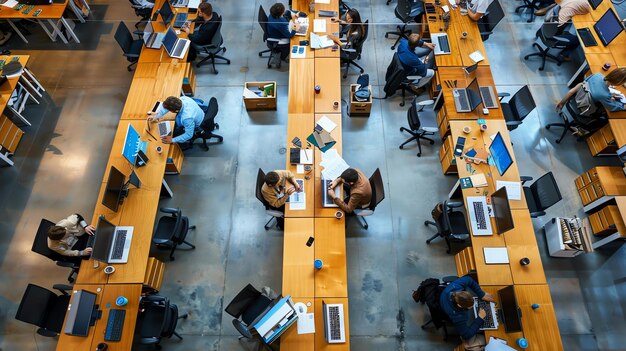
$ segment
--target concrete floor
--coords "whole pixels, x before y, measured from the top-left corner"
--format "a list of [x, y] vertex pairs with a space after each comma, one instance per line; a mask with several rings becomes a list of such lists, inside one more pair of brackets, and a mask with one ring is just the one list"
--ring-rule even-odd
[[[257, 168], [268, 170], [284, 167], [288, 64], [279, 70], [268, 70], [256, 53], [265, 48], [255, 19], [259, 2], [268, 10], [271, 0], [230, 2], [210, 0], [224, 19], [222, 30], [232, 65], [218, 67], [220, 75], [213, 75], [209, 66], [198, 69], [196, 96], [205, 99], [215, 96], [221, 105], [218, 119], [225, 142], [204, 152], [198, 148], [187, 151], [182, 175], [166, 177], [176, 196], [160, 205], [181, 207], [198, 229], [188, 238], [197, 245], [197, 250], [177, 253], [177, 261], [168, 264], [162, 293], [191, 315], [177, 327], [185, 339], [182, 343], [167, 340], [162, 343], [170, 350], [244, 350], [250, 348], [238, 342], [229, 316], [222, 313], [224, 306], [247, 282], [281, 291], [282, 232], [262, 230], [266, 216], [253, 194]], [[52, 44], [37, 26], [31, 27], [30, 46], [13, 37], [4, 47], [33, 56], [30, 66], [50, 94], [41, 105], [30, 105], [26, 116], [33, 122], [15, 155], [15, 167], [0, 170], [0, 272], [0, 350], [55, 350], [56, 340], [37, 336], [32, 326], [13, 320], [25, 286], [30, 282], [47, 287], [64, 282], [67, 272], [29, 250], [40, 218], [57, 220], [77, 210], [90, 219], [124, 100], [132, 78], [112, 36], [120, 19], [131, 25], [137, 20], [125, 0], [94, 1], [91, 21], [76, 26], [82, 44]], [[442, 175], [438, 157], [439, 141], [434, 146], [424, 145], [422, 158], [415, 158], [415, 144], [399, 151], [397, 147], [406, 137], [397, 130], [406, 123], [406, 108], [400, 107], [398, 97], [374, 101], [370, 119], [343, 119], [344, 156], [347, 162], [369, 174], [379, 167], [385, 180], [386, 197], [369, 221], [369, 231], [348, 220], [347, 237], [352, 350], [450, 350], [456, 338], [446, 345], [436, 331], [419, 329], [427, 315], [424, 307], [414, 303], [410, 296], [421, 280], [455, 273], [453, 257], [445, 254], [443, 242], [423, 243], [433, 232], [422, 225], [436, 202], [443, 200], [456, 178]], [[498, 90], [513, 92], [528, 83], [538, 106], [511, 135], [520, 173], [537, 177], [549, 170], [554, 171], [564, 199], [548, 211], [548, 215], [535, 221], [535, 230], [551, 290], [565, 350], [624, 350], [626, 323], [626, 248], [620, 242], [574, 259], [556, 259], [548, 257], [542, 229], [543, 223], [553, 216], [584, 215], [572, 179], [595, 165], [618, 164], [615, 158], [592, 159], [586, 146], [569, 137], [558, 146], [555, 133], [542, 127], [558, 119], [553, 107], [567, 89], [565, 85], [578, 64], [548, 65], [541, 74], [536, 61], [524, 61], [542, 19], [530, 24], [513, 12], [516, 1], [504, 1], [507, 16], [486, 44]], [[361, 62], [370, 76], [375, 96], [381, 96], [385, 70], [393, 53], [383, 34], [396, 26], [392, 7], [379, 0], [351, 1], [372, 24]], [[246, 113], [240, 98], [243, 81], [277, 80], [279, 107], [277, 112]], [[346, 86], [357, 80], [355, 70], [343, 82]], [[167, 253], [155, 250], [154, 255], [165, 258]]]

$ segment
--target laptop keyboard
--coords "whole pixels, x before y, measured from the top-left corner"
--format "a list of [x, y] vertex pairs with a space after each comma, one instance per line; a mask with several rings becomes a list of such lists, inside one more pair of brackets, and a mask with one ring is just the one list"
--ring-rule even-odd
[[124, 250], [125, 242], [126, 242], [127, 230], [119, 230], [115, 233], [117, 233], [114, 244], [113, 245], [112, 251], [110, 259], [122, 259]]
[[328, 306], [328, 313], [330, 332], [330, 340], [341, 340], [341, 325], [339, 311], [339, 306]]
[[484, 319], [484, 323], [482, 327], [483, 328], [494, 328], [496, 327], [495, 322], [493, 319], [493, 314], [491, 310], [491, 303], [486, 301], [476, 299], [478, 300], [474, 301], [476, 302], [475, 307], [476, 313], [481, 308], [485, 310], [486, 312], [486, 316]]
[[450, 52], [450, 48], [449, 41], [447, 36], [438, 36], [437, 39], [439, 47], [443, 52], [448, 53]]
[[473, 205], [475, 216], [477, 223], [477, 228], [481, 230], [486, 230], [487, 226], [485, 217], [485, 209], [482, 202], [473, 202]]
[[181, 28], [187, 20], [188, 18], [188, 13], [178, 13], [176, 16], [173, 26], [175, 28]]
[[479, 89], [481, 93], [481, 95], [483, 99], [483, 103], [485, 107], [492, 107], [494, 106], [494, 102], [491, 95], [489, 87], [480, 87]]
[[179, 40], [174, 49], [172, 56], [175, 57], [180, 57], [185, 46], [184, 42]]
[[166, 135], [168, 134], [167, 125], [164, 123], [159, 123], [158, 126], [159, 130], [159, 134], [162, 136]]
[[461, 110], [466, 111], [470, 109], [468, 97], [467, 97], [466, 93], [459, 92], [458, 101], [459, 105]]

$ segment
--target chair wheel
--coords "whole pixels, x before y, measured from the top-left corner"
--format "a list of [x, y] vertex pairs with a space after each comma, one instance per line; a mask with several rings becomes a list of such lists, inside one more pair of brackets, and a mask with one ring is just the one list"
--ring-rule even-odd
[[225, 52], [226, 54], [227, 49], [225, 46], [223, 49], [224, 54]]
[[399, 104], [401, 107], [405, 106], [405, 104], [406, 103], [402, 102]]
[[446, 253], [449, 254], [450, 254], [451, 250], [446, 250]]
[[399, 146], [399, 150], [400, 148], [402, 151], [403, 147], [404, 146]]
[[175, 261], [175, 257], [170, 257], [170, 261]]
[[362, 75], [364, 73], [364, 69], [361, 69], [360, 72]]
[[388, 35], [388, 33], [386, 33], [385, 36], [385, 38], [389, 38]]
[[550, 125], [546, 125], [545, 128], [545, 129], [549, 130], [551, 126]]
[[434, 141], [430, 141], [430, 145], [433, 145], [434, 143]]
[[428, 223], [428, 221], [424, 221], [424, 225], [426, 226], [430, 225]]
[[560, 144], [560, 140], [556, 140], [556, 143], [559, 144]]
[[417, 153], [417, 157], [421, 157], [421, 153]]
[[395, 50], [395, 45], [393, 46], [391, 46], [391, 50]]
[[260, 53], [257, 54], [259, 55], [257, 56], [262, 57], [262, 54]]
[[524, 60], [528, 60], [529, 56], [530, 55], [528, 55], [524, 57]]

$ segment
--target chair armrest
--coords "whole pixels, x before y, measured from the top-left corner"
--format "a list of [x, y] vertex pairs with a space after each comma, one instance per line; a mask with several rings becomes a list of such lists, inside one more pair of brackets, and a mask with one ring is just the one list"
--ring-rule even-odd
[[166, 300], [167, 298], [163, 296], [159, 295], [148, 295], [144, 297], [143, 296], [142, 301], [149, 302], [162, 302]]
[[160, 212], [165, 213], [174, 214], [178, 213], [179, 209], [175, 208], [165, 207], [161, 208], [160, 207]]
[[533, 179], [532, 177], [528, 176], [520, 176], [520, 180], [522, 185], [526, 182], [528, 181], [532, 181]]
[[266, 209], [266, 214], [270, 215], [270, 216], [278, 218], [282, 218], [284, 217], [284, 213], [280, 211], [276, 210], [268, 209], [267, 211]]
[[450, 209], [456, 208], [464, 206], [464, 204], [463, 202], [451, 201], [452, 202], [447, 202], [447, 207]]
[[496, 94], [498, 95], [499, 101], [502, 101], [504, 97], [507, 97], [511, 95], [510, 93], [503, 92], [501, 93]]
[[483, 36], [488, 36], [494, 33], [492, 31], [488, 31], [486, 32], [480, 32], [480, 35]]
[[63, 261], [56, 261], [56, 265], [62, 267], [72, 268], [76, 268], [77, 267], [73, 262]]
[[506, 121], [506, 125], [509, 126], [518, 126], [522, 124], [522, 121]]
[[540, 211], [536, 212], [531, 212], [530, 214], [531, 218], [536, 218], [542, 216], [546, 214], [545, 211]]
[[352, 53], [356, 53], [356, 49], [346, 48], [344, 49], [342, 49], [342, 51]]
[[360, 216], [369, 216], [373, 214], [375, 212], [369, 209], [356, 209], [353, 211], [355, 215]]
[[560, 36], [554, 36], [551, 38], [555, 40], [559, 43], [563, 43], [564, 44], [570, 42], [567, 39], [567, 38]]
[[67, 291], [72, 290], [73, 287], [67, 284], [55, 284], [54, 286], [53, 284], [53, 289], [55, 289], [59, 291], [64, 295], [69, 296], [69, 295], [67, 292]]
[[126, 54], [127, 53], [123, 54], [123, 56], [133, 58], [138, 58], [139, 56], [139, 54], [134, 54], [130, 53]]
[[145, 345], [156, 344], [160, 341], [160, 338], [156, 337], [144, 337], [140, 338], [140, 343]]
[[416, 75], [414, 76], [407, 76], [406, 79], [411, 80], [415, 80], [420, 79], [423, 77], [421, 76]]

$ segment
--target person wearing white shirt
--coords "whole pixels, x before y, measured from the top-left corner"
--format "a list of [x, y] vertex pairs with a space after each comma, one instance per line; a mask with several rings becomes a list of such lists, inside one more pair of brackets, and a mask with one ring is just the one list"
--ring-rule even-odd
[[488, 7], [492, 0], [468, 0], [467, 5], [468, 17], [474, 21], [478, 21], [487, 11]]

